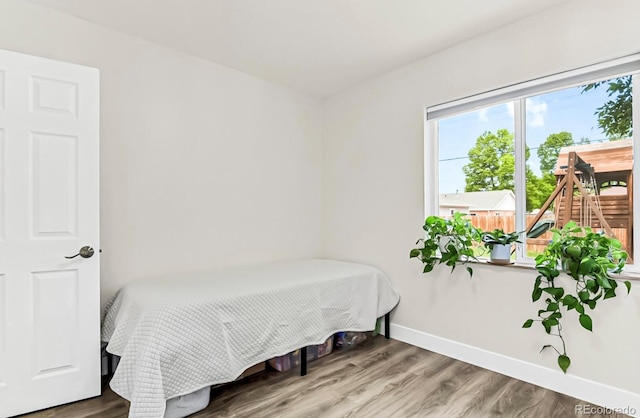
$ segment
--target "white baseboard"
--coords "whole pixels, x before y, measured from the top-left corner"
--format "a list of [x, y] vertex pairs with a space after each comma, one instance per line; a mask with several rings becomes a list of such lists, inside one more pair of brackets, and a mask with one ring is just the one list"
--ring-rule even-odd
[[391, 323], [390, 328], [391, 338], [459, 360], [508, 376], [606, 408], [621, 408], [623, 413], [636, 417], [640, 417], [640, 395], [624, 390], [593, 381], [563, 373], [559, 370], [555, 370], [457, 342]]

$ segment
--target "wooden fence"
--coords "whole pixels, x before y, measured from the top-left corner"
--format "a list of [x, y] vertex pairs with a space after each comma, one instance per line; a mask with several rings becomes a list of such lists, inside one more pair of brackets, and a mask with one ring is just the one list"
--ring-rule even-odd
[[[490, 231], [499, 228], [507, 232], [511, 232], [516, 230], [515, 225], [515, 215], [499, 215], [497, 216], [483, 215], [469, 217], [473, 225], [485, 231]], [[532, 255], [542, 253], [552, 238], [552, 233], [548, 231], [535, 238], [531, 238], [527, 239], [527, 254]], [[628, 251], [628, 243], [627, 230], [624, 228], [612, 228], [616, 238], [621, 241], [623, 248]], [[532, 214], [528, 214], [526, 219], [527, 226], [536, 216]], [[551, 217], [543, 217], [543, 219], [554, 219]]]

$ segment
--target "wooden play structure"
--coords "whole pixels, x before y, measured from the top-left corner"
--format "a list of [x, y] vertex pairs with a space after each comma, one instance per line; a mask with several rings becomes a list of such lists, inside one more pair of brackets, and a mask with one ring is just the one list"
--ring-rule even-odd
[[[537, 215], [527, 226], [528, 243], [536, 244], [536, 238], [552, 226], [560, 228], [572, 220], [583, 226], [588, 226], [597, 230], [604, 230], [607, 235], [615, 237], [620, 240], [628, 253], [633, 255], [633, 175], [633, 151], [631, 138], [612, 142], [563, 147], [559, 154], [554, 174], [557, 180], [557, 186], [542, 207]], [[553, 204], [554, 220], [544, 217]]]

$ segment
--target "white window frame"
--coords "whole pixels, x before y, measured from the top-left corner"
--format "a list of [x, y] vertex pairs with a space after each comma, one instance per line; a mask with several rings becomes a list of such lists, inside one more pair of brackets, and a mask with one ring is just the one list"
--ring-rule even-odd
[[[439, 214], [439, 160], [438, 137], [438, 120], [487, 107], [509, 102], [514, 102], [514, 133], [516, 161], [514, 177], [516, 201], [516, 211], [515, 226], [517, 231], [525, 230], [526, 197], [525, 170], [525, 132], [526, 98], [533, 96], [578, 86], [601, 80], [615, 78], [632, 73], [633, 93], [633, 111], [634, 128], [632, 137], [634, 163], [640, 160], [640, 53], [540, 78], [425, 108], [424, 121], [424, 168], [425, 190], [424, 202], [425, 216]], [[632, 256], [635, 264], [625, 269], [631, 273], [640, 273], [640, 169], [636, 170], [634, 165], [633, 177], [634, 211], [634, 220], [633, 239], [636, 244]], [[533, 265], [535, 260], [526, 257], [525, 246], [520, 244], [516, 248], [516, 264]]]

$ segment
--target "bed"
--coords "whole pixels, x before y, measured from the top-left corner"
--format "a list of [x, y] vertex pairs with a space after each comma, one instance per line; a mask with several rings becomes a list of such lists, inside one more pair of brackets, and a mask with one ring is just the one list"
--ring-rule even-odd
[[158, 418], [163, 416], [167, 400], [216, 384], [233, 381], [248, 367], [308, 345], [319, 344], [338, 331], [373, 331], [377, 319], [391, 311], [400, 299], [386, 275], [374, 267], [342, 261], [315, 259], [289, 262], [278, 262], [225, 269], [182, 277], [167, 277], [130, 284], [121, 289], [108, 304], [103, 321], [102, 338], [109, 353], [120, 356], [119, 364], [110, 382], [111, 389], [131, 402], [129, 418]]

